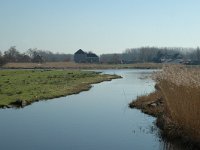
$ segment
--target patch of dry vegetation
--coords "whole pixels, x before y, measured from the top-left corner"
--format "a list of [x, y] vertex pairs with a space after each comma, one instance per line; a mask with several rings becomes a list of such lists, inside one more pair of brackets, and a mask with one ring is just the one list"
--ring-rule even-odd
[[165, 101], [165, 114], [173, 123], [177, 125], [179, 129], [181, 129], [183, 133], [186, 137], [196, 141], [196, 142], [200, 142], [200, 70], [198, 69], [187, 68], [182, 66], [172, 66], [168, 67], [165, 67], [162, 72], [160, 72], [156, 73], [155, 78], [164, 97]]
[[136, 101], [132, 101], [129, 105], [130, 108], [135, 108], [139, 109], [144, 113], [157, 117], [158, 117], [163, 114], [164, 107], [163, 103], [163, 99], [160, 91], [155, 91], [155, 92], [148, 94], [150, 95], [145, 95], [137, 97]]
[[158, 117], [157, 120], [157, 124], [162, 130], [162, 134], [170, 140], [180, 140], [187, 144], [187, 146], [191, 144], [196, 147], [200, 147], [200, 68], [186, 68], [185, 66], [177, 65], [171, 65], [169, 66], [165, 66], [162, 71], [156, 72], [153, 76], [154, 80], [157, 82], [156, 87], [156, 91], [146, 96], [140, 96], [134, 101], [128, 105], [132, 108], [137, 108], [142, 110], [142, 112]]
[[155, 69], [162, 68], [162, 64], [154, 63], [144, 63], [126, 64], [91, 64], [83, 63], [65, 62], [48, 62], [44, 63], [40, 63], [42, 64], [34, 63], [8, 63], [3, 66], [3, 68], [14, 69], [20, 69], [18, 68], [25, 69], [32, 69], [36, 68], [41, 69], [126, 69], [130, 68], [147, 69]]

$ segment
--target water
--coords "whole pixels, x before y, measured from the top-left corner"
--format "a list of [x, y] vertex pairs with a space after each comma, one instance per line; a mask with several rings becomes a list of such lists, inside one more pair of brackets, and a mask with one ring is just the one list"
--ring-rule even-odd
[[33, 104], [22, 109], [0, 109], [0, 149], [7, 150], [56, 150], [54, 149], [63, 150], [69, 149], [72, 150], [123, 150], [127, 149], [150, 150], [178, 149], [176, 146], [167, 144], [161, 140], [157, 134], [157, 129], [154, 125], [155, 118], [149, 116], [142, 113], [138, 110], [128, 108], [128, 103], [140, 95], [149, 93], [154, 90], [154, 83], [151, 79], [145, 77], [151, 74], [153, 70], [101, 70], [105, 73], [117, 74], [122, 76], [124, 78], [93, 85], [91, 90], [75, 95], [68, 96], [46, 101], [41, 101]]

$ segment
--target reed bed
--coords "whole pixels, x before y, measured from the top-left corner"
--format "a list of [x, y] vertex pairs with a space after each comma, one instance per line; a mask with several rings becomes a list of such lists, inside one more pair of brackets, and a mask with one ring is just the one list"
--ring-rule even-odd
[[164, 97], [165, 103], [165, 110], [164, 114], [181, 129], [185, 135], [187, 137], [197, 142], [200, 142], [200, 69], [188, 68], [187, 68], [183, 66], [175, 65], [173, 66], [165, 66], [163, 70], [163, 71], [155, 73], [154, 78], [158, 84], [159, 87]]
[[83, 63], [65, 62], [48, 62], [40, 64], [36, 63], [9, 63], [5, 64], [2, 68], [9, 69], [33, 69], [37, 68], [42, 69], [129, 69], [133, 68], [144, 69], [155, 69], [162, 68], [162, 64], [156, 63], [143, 63], [125, 64], [93, 64]]

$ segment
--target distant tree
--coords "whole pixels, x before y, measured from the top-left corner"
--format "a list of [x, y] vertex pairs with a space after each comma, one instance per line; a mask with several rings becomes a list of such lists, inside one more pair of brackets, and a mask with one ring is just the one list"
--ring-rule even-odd
[[28, 54], [31, 60], [31, 62], [37, 63], [41, 63], [45, 62], [43, 57], [39, 54], [39, 50], [35, 49], [31, 49], [31, 48], [27, 50], [27, 54]]
[[122, 53], [123, 61], [126, 62], [157, 62], [157, 63], [161, 62], [161, 59], [179, 59], [185, 57], [187, 56], [183, 53], [183, 51], [187, 51], [192, 49], [184, 48], [173, 48], [165, 47], [161, 48], [155, 47], [140, 47], [142, 48], [137, 48], [127, 49]]
[[54, 53], [50, 51], [43, 50], [33, 49], [29, 48], [31, 49], [28, 49], [26, 53], [31, 57], [32, 60], [36, 55], [38, 55], [43, 58], [41, 59], [45, 62], [54, 62], [73, 61], [73, 55], [71, 54], [66, 54]]
[[43, 63], [44, 61], [43, 57], [38, 54], [35, 54], [32, 60], [32, 62], [37, 63]]
[[2, 56], [2, 52], [0, 50], [0, 66], [1, 66], [6, 63], [4, 57]]
[[56, 56], [58, 62], [59, 61], [63, 61], [68, 62], [73, 61], [74, 56], [71, 54], [57, 54], [57, 58]]
[[199, 61], [200, 63], [200, 48], [198, 46], [196, 52], [197, 61]]
[[100, 57], [100, 62], [103, 63], [116, 64], [121, 63], [122, 58], [122, 54], [119, 54], [116, 53], [112, 54], [102, 54]]
[[23, 53], [24, 54], [20, 54], [18, 60], [18, 62], [31, 62], [31, 59], [27, 54]]
[[111, 62], [112, 60], [112, 63], [117, 64], [121, 63], [120, 55], [118, 54], [113, 54], [112, 58]]
[[4, 52], [4, 59], [8, 62], [18, 62], [20, 55], [19, 51], [17, 51], [16, 46], [11, 46], [8, 50]]
[[10, 47], [7, 51], [4, 52], [4, 58], [6, 62], [30, 62], [31, 58], [26, 54], [25, 53], [21, 53], [17, 50], [15, 46]]
[[26, 53], [27, 53], [28, 56], [32, 59], [37, 51], [36, 47], [35, 49], [29, 48]]
[[161, 60], [163, 56], [163, 53], [160, 51], [159, 50], [153, 59], [153, 62], [157, 63], [161, 63]]

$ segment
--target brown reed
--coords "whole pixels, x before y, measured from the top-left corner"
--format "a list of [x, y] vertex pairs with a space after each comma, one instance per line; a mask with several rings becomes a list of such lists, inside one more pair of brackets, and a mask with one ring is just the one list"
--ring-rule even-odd
[[182, 129], [183, 129], [184, 134], [190, 138], [198, 142], [199, 141], [200, 143], [200, 69], [188, 68], [178, 65], [175, 65], [171, 66], [165, 66], [163, 70], [159, 72], [155, 73], [154, 78], [157, 82], [160, 89], [164, 97], [165, 103], [165, 114], [176, 124]]

